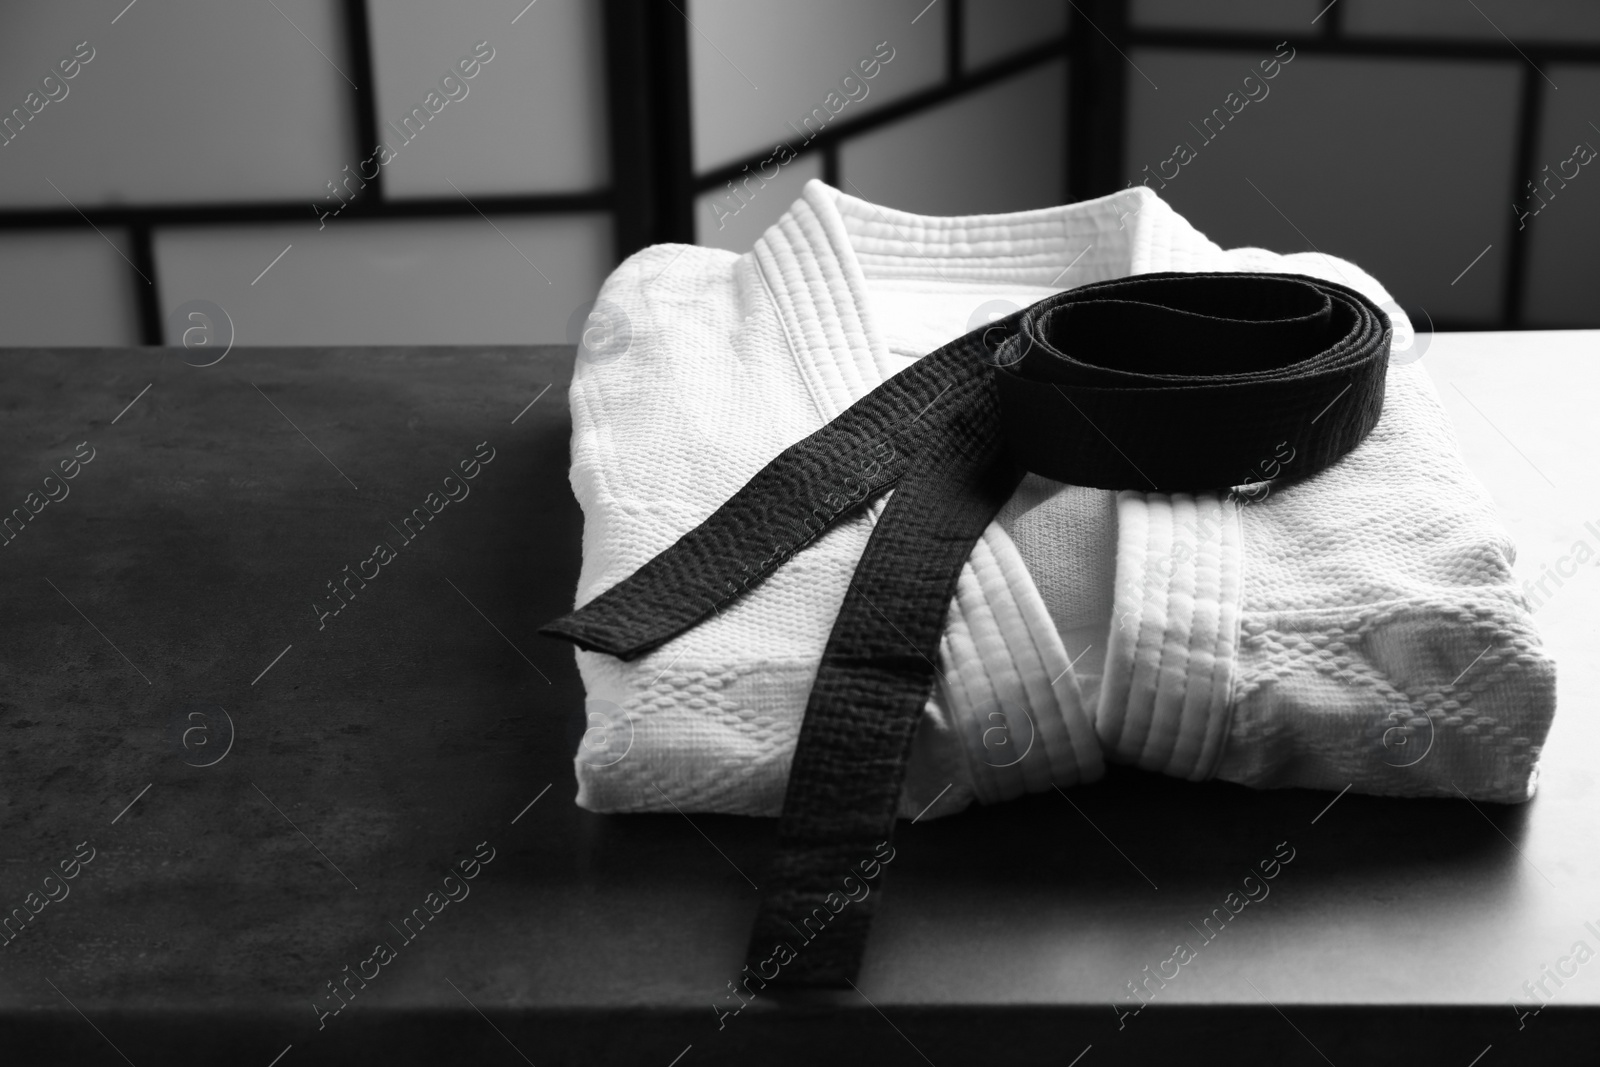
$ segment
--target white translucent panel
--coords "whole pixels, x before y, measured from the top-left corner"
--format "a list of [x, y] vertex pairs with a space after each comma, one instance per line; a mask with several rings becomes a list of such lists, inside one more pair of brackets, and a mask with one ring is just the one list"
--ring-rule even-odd
[[1475, 0], [1475, 4], [1460, 0], [1343, 0], [1343, 29], [1348, 33], [1430, 38], [1434, 37], [1504, 39], [1502, 35], [1518, 42], [1533, 40], [1567, 41], [1600, 39], [1600, 5], [1593, 0]]
[[981, 67], [1020, 51], [1039, 45], [1063, 34], [1066, 30], [1068, 6], [1065, 0], [966, 0], [963, 11], [963, 58], [965, 68], [969, 70]]
[[956, 215], [1016, 211], [1053, 205], [1065, 201], [1066, 64], [1056, 61], [845, 143], [840, 156], [841, 188], [876, 203], [929, 215]]
[[158, 232], [155, 243], [164, 317], [189, 300], [207, 300], [226, 311], [237, 344], [272, 345], [400, 344], [568, 344], [568, 321], [582, 304], [593, 299], [611, 263], [611, 229], [606, 217], [585, 215], [554, 218], [494, 217], [493, 225], [480, 217], [397, 221], [330, 221], [323, 231], [298, 225], [187, 227]]
[[[0, 114], [20, 108], [27, 120], [0, 152], [0, 206], [65, 208], [68, 199], [79, 206], [115, 203], [175, 203], [314, 198], [352, 157], [354, 132], [350, 63], [337, 0], [281, 0], [226, 4], [197, 0], [147, 0], [127, 8], [104, 0], [52, 0], [51, 4], [13, 2], [0, 6]], [[43, 79], [78, 50], [90, 59], [70, 68], [73, 78], [45, 85]], [[29, 93], [47, 91], [60, 97], [29, 116]]]
[[[424, 0], [387, 0], [369, 5], [378, 106], [378, 135], [395, 155], [383, 168], [387, 198], [457, 196], [457, 192], [507, 194], [596, 190], [607, 183], [607, 113], [600, 4], [589, 0], [540, 0], [530, 7], [507, 0], [459, 0], [448, 5]], [[472, 77], [462, 77], [461, 62]]]
[[871, 4], [850, 0], [820, 0], [798, 4], [781, 0], [687, 0], [694, 164], [698, 173], [770, 147], [774, 139], [802, 139], [821, 126], [850, 121], [888, 102], [939, 82], [945, 73], [945, 21], [941, 8], [924, 0], [879, 0]]
[[140, 336], [135, 285], [144, 285], [127, 259], [128, 243], [124, 231], [106, 228], [104, 237], [85, 224], [81, 230], [13, 230], [0, 233], [0, 346], [138, 345]]
[[[1558, 92], [1546, 92], [1537, 156], [1532, 173], [1521, 175], [1512, 199], [1521, 209], [1511, 213], [1514, 227], [1525, 226], [1529, 259], [1525, 282], [1524, 310], [1529, 326], [1600, 326], [1600, 242], [1600, 158], [1595, 155], [1600, 146], [1600, 111], [1592, 106], [1600, 96], [1600, 69], [1554, 65], [1548, 73], [1563, 88]], [[1534, 180], [1538, 197], [1534, 198], [1524, 183]]]
[[1330, 5], [1328, 0], [1130, 0], [1129, 22], [1135, 27], [1241, 31], [1289, 31], [1307, 34], [1319, 31], [1321, 26], [1312, 22]]
[[[1126, 174], [1131, 179], [1156, 174], [1149, 186], [1222, 247], [1253, 245], [1285, 253], [1315, 249], [1353, 261], [1374, 275], [1407, 307], [1456, 322], [1492, 322], [1500, 315], [1510, 214], [1507, 209], [1521, 74], [1515, 63], [1403, 59], [1337, 59], [1287, 52], [1271, 81], [1244, 80], [1273, 55], [1140, 49], [1130, 57], [1161, 86], [1160, 91], [1137, 91], [1143, 80], [1130, 73]], [[1429, 152], [1449, 148], [1449, 166], [1420, 163]], [[1496, 246], [1459, 279], [1458, 274], [1489, 244]]]
[[[823, 176], [821, 152], [812, 152], [779, 166], [775, 157], [752, 170], [753, 176], [737, 183], [734, 192], [725, 187], [718, 192], [709, 192], [697, 198], [695, 212], [696, 240], [698, 244], [742, 253], [749, 250], [760, 235], [780, 217], [799, 196], [806, 181]], [[762, 174], [772, 174], [774, 166], [779, 169], [770, 181], [762, 179]]]

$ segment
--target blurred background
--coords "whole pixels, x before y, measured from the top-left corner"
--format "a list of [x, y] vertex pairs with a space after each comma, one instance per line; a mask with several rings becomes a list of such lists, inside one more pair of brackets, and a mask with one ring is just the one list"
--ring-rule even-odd
[[1588, 167], [1600, 142], [1600, 3], [1587, 0], [1028, 0], [239, 0], [17, 0], [0, 8], [0, 345], [177, 344], [195, 300], [223, 309], [239, 344], [556, 343], [575, 341], [600, 282], [621, 257], [654, 242], [691, 242], [743, 252], [814, 177], [877, 203], [933, 215], [1013, 211], [1093, 197], [1144, 181], [1220, 245], [1340, 254], [1372, 272], [1419, 321], [1443, 330], [1599, 326], [1600, 168]]

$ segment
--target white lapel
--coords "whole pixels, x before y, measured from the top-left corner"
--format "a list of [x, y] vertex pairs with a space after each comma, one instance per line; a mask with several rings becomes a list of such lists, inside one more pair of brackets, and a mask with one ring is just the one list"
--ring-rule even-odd
[[[879, 206], [812, 180], [796, 203], [756, 244], [753, 257], [777, 308], [793, 357], [824, 424], [904, 365], [890, 354], [868, 297], [868, 279], [925, 279], [979, 285], [1005, 283], [1066, 289], [1094, 281], [1156, 271], [1229, 269], [1228, 256], [1143, 186], [1077, 204], [1012, 214], [942, 218], [916, 215]], [[1151, 720], [1148, 705], [1183, 704], [1182, 694], [1140, 674], [1134, 663], [1150, 656], [1142, 641], [1114, 632], [1095, 708], [1088, 708], [1047, 610], [1018, 550], [998, 524], [992, 524], [963, 572], [943, 653], [952, 726], [965, 735], [980, 796], [992, 800], [1099, 775], [1102, 761], [1095, 728], [1116, 758], [1149, 763], [1157, 751], [1170, 758], [1176, 734], [1186, 757], [1196, 734], [1206, 737], [1206, 757], [1214, 757], [1218, 716], [1226, 718], [1226, 683], [1211, 686], [1201, 715], [1159, 711]], [[1043, 757], [1003, 767], [983, 757], [997, 707], [1032, 707]], [[1118, 509], [1168, 515], [1172, 504], [1166, 497], [1126, 492]], [[1119, 569], [1146, 570], [1143, 543], [1119, 550]], [[1150, 615], [1141, 598], [1119, 595], [1118, 614]], [[1212, 759], [1177, 759], [1193, 774]], [[1146, 637], [1170, 648], [1175, 635]], [[1237, 551], [1224, 553], [1237, 566]]]

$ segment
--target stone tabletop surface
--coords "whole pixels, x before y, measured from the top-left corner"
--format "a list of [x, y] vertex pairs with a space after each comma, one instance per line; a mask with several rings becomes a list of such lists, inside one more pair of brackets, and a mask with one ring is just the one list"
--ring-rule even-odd
[[[210, 367], [183, 349], [0, 350], [0, 512], [32, 515], [0, 551], [0, 914], [32, 916], [0, 951], [0, 1055], [3, 1064], [638, 1063], [1100, 1064], [1204, 1052], [1203, 1062], [1504, 1064], [1592, 1054], [1600, 1023], [1600, 960], [1575, 959], [1578, 941], [1600, 953], [1600, 476], [1600, 331], [1433, 335], [1422, 358], [1519, 551], [1516, 575], [1533, 578], [1592, 549], [1534, 616], [1559, 666], [1559, 708], [1535, 800], [1521, 807], [1188, 783], [1119, 767], [1102, 782], [904, 827], [856, 991], [760, 997], [720, 1024], [713, 1007], [738, 971], [774, 824], [726, 815], [600, 816], [576, 808], [571, 758], [582, 729], [583, 694], [570, 648], [534, 633], [572, 605], [582, 521], [567, 482], [569, 348], [236, 349]], [[1284, 843], [1295, 855], [1270, 890], [1138, 1015], [1117, 1012], [1118, 995]], [[1543, 977], [1551, 999], [1538, 1015], [1511, 1005]]]

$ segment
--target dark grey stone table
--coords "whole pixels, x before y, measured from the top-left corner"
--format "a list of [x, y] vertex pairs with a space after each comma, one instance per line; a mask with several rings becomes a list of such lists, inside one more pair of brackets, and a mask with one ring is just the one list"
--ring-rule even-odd
[[[771, 822], [719, 816], [598, 817], [575, 808], [571, 760], [583, 696], [569, 648], [535, 636], [536, 626], [570, 607], [582, 524], [566, 481], [570, 349], [235, 350], [213, 367], [186, 366], [182, 350], [8, 351], [0, 355], [0, 513], [22, 508], [0, 553], [0, 906], [22, 932], [0, 949], [0, 1064], [366, 1063], [585, 1064], [1071, 1064], [1199, 1062], [1313, 1064], [1578, 1062], [1600, 1040], [1600, 962], [1577, 963], [1540, 1014], [1518, 1017], [1509, 1000], [1600, 925], [1594, 663], [1562, 661], [1562, 708], [1538, 799], [1522, 808], [1189, 784], [1123, 769], [1065, 799], [1053, 793], [903, 829], [858, 992], [760, 997], [720, 1026], [713, 1008], [740, 967], [758, 879], [772, 836]], [[1285, 841], [1295, 856], [1276, 880], [1136, 1016], [1119, 997]], [[1595, 575], [1538, 616], [1558, 650], [1593, 646]], [[1492, 398], [1491, 365], [1441, 336], [1429, 360]], [[1570, 496], [1550, 498], [1551, 524], [1588, 518]]]

